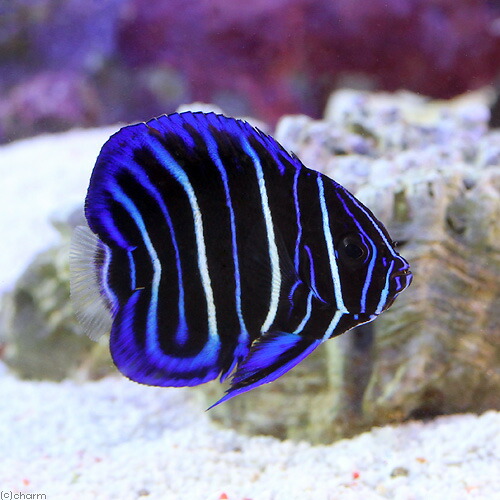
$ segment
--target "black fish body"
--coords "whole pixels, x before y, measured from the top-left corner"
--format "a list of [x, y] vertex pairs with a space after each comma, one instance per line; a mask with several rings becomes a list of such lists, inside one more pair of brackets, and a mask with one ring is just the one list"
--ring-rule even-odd
[[[85, 326], [94, 337], [110, 326], [110, 350], [116, 366], [128, 378], [144, 384], [162, 386], [194, 386], [221, 376], [222, 381], [236, 369], [229, 392], [219, 402], [277, 378], [301, 361], [322, 342], [377, 317], [411, 281], [408, 263], [397, 253], [383, 225], [357, 199], [335, 181], [303, 165], [297, 157], [286, 152], [276, 141], [244, 122], [220, 115], [189, 112], [169, 115], [121, 129], [104, 144], [93, 171], [85, 203], [85, 213], [91, 232], [78, 231], [72, 259], [72, 293]], [[108, 313], [111, 323], [93, 301], [95, 297]]]

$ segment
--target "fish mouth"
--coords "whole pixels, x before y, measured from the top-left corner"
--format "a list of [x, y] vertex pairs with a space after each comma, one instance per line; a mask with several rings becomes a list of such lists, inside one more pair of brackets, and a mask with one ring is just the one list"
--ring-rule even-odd
[[410, 286], [411, 282], [412, 282], [413, 276], [409, 268], [408, 268], [392, 273], [391, 278], [394, 287], [393, 292], [395, 296]]
[[389, 296], [387, 301], [382, 310], [382, 312], [387, 310], [394, 302], [398, 295], [410, 285], [412, 281], [413, 277], [412, 273], [410, 272], [409, 268], [406, 268], [395, 272], [391, 274], [390, 279], [390, 287]]

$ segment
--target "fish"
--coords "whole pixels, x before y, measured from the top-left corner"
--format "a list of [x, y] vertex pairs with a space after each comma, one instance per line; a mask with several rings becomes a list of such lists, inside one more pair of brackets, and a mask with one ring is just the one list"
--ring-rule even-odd
[[103, 145], [92, 172], [85, 201], [85, 217], [88, 225], [75, 228], [70, 256], [71, 294], [77, 315], [88, 335], [96, 340], [109, 331], [109, 347], [114, 364], [124, 376], [142, 385], [171, 387], [197, 386], [219, 377], [221, 382], [231, 376], [228, 390], [212, 407], [282, 376], [329, 339], [377, 318], [413, 280], [408, 262], [400, 256], [384, 225], [344, 187], [322, 173], [304, 166], [295, 154], [287, 152], [277, 141], [245, 121], [214, 113], [185, 112], [169, 114], [122, 128]]

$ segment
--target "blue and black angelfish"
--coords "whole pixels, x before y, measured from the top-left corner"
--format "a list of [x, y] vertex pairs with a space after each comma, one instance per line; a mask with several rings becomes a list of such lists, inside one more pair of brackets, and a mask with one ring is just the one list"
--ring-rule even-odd
[[412, 276], [407, 262], [398, 254], [385, 228], [364, 205], [339, 184], [324, 175], [305, 167], [296, 156], [287, 152], [274, 139], [245, 122], [220, 115], [189, 112], [169, 115], [122, 128], [103, 145], [92, 174], [85, 204], [85, 213], [89, 228], [76, 229], [71, 259], [72, 282], [71, 291], [81, 320], [92, 339], [110, 330], [110, 350], [115, 364], [125, 376], [137, 382], [155, 386], [195, 386], [220, 376], [222, 381], [234, 371], [230, 387], [219, 403], [282, 376], [325, 341], [376, 317], [390, 306], [398, 294], [410, 285]]

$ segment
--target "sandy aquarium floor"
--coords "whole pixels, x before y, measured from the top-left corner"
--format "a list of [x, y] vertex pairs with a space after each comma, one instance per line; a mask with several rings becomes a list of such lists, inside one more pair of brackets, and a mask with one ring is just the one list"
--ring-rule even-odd
[[[394, 499], [500, 499], [500, 413], [491, 411], [481, 415], [460, 415], [440, 418], [429, 422], [412, 422], [401, 426], [376, 429], [352, 439], [325, 446], [312, 446], [306, 443], [281, 442], [269, 437], [247, 437], [212, 425], [203, 407], [189, 389], [162, 389], [140, 386], [119, 376], [80, 384], [70, 381], [59, 383], [19, 381], [0, 366], [0, 498], [11, 498], [4, 493], [24, 493], [16, 497], [55, 499], [275, 500]], [[3, 243], [0, 247], [0, 291], [8, 290], [35, 254], [58, 241], [57, 233], [46, 221], [58, 208], [82, 202], [92, 167], [100, 147], [114, 129], [72, 132], [17, 142], [0, 148], [0, 212]]]
[[413, 422], [397, 427], [378, 428], [350, 440], [344, 440], [328, 446], [314, 446], [304, 443], [283, 442], [267, 437], [247, 437], [212, 425], [203, 409], [188, 389], [163, 389], [140, 386], [121, 377], [112, 377], [96, 382], [77, 383], [22, 382], [4, 372], [0, 385], [0, 484], [2, 491], [45, 494], [47, 499], [200, 499], [204, 500], [375, 499], [489, 499], [500, 498], [500, 413], [488, 412], [481, 416], [461, 415], [440, 418], [427, 423]]

